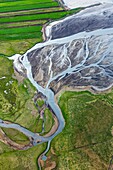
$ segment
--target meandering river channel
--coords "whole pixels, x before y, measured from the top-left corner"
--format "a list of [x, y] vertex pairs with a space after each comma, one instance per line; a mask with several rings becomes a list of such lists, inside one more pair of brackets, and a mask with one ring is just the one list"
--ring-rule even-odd
[[[37, 133], [34, 133], [21, 126], [17, 124], [4, 121], [0, 119], [0, 127], [11, 128], [16, 129], [21, 132], [27, 136], [32, 140], [32, 144], [35, 146], [36, 145], [44, 142], [48, 142], [48, 145], [46, 151], [42, 154], [45, 155], [49, 149], [50, 143], [52, 139], [62, 131], [65, 125], [65, 121], [63, 117], [62, 113], [59, 107], [55, 101], [55, 98], [54, 93], [49, 87], [50, 83], [55, 80], [57, 79], [61, 80], [62, 79], [67, 75], [65, 74], [73, 74], [73, 72], [79, 72], [84, 68], [88, 68], [89, 66], [85, 65], [85, 63], [89, 56], [88, 42], [87, 40], [94, 36], [96, 36], [113, 35], [113, 28], [106, 28], [104, 29], [99, 29], [92, 31], [87, 32], [85, 31], [63, 38], [51, 40], [51, 39], [43, 43], [36, 44], [34, 47], [29, 50], [22, 56], [18, 54], [17, 54], [10, 58], [10, 59], [14, 59], [14, 65], [18, 71], [20, 70], [21, 72], [21, 65], [26, 71], [27, 77], [33, 85], [37, 90], [39, 92], [46, 98], [46, 103], [51, 109], [55, 115], [58, 121], [58, 127], [56, 131], [51, 135], [47, 137], [42, 136]], [[72, 42], [73, 40], [77, 40], [80, 39], [85, 39], [85, 53], [86, 51], [84, 58], [81, 63], [78, 64], [74, 66], [73, 67], [69, 57], [67, 55], [66, 58], [69, 62], [69, 66], [66, 69], [54, 76], [50, 75], [50, 79], [49, 79], [47, 84], [45, 88], [38, 84], [33, 77], [32, 72], [32, 68], [31, 64], [28, 59], [28, 53], [36, 49], [42, 48], [48, 45], [53, 45], [57, 44], [59, 45]], [[95, 63], [92, 64], [93, 67], [98, 66], [99, 63], [100, 62], [104, 59], [105, 56], [102, 56], [99, 61], [99, 62]], [[49, 73], [51, 70], [52, 64], [51, 57], [50, 60]], [[112, 45], [110, 45], [107, 52], [109, 53], [112, 49]], [[77, 56], [80, 55], [80, 52], [78, 52]], [[66, 49], [67, 48], [64, 48], [64, 53]], [[96, 86], [97, 90], [99, 90]], [[94, 50], [97, 51], [98, 49]], [[110, 87], [111, 86], [107, 87], [110, 88]], [[52, 51], [51, 54], [52, 56]]]

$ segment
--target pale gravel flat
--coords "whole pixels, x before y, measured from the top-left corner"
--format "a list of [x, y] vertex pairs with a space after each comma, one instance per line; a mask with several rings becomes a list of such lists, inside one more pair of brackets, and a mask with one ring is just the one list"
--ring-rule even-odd
[[63, 0], [63, 1], [65, 5], [66, 6], [71, 9], [76, 8], [82, 7], [86, 7], [98, 4], [102, 4], [109, 3], [113, 4], [113, 0]]

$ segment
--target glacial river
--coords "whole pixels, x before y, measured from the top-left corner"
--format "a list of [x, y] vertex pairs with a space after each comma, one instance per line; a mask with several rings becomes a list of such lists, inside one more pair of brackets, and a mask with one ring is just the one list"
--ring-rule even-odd
[[[73, 67], [71, 67], [71, 64], [67, 69], [55, 76], [50, 78], [50, 80], [48, 80], [48, 84], [47, 84], [46, 88], [41, 87], [34, 79], [32, 75], [31, 66], [30, 62], [28, 60], [27, 54], [31, 51], [37, 48], [40, 48], [47, 45], [54, 44], [61, 44], [67, 42], [73, 41], [74, 39], [85, 38], [92, 37], [90, 36], [96, 35], [96, 36], [100, 35], [109, 34], [113, 34], [113, 28], [108, 28], [110, 29], [100, 29], [95, 31], [89, 32], [85, 32], [79, 33], [75, 35], [65, 38], [53, 40], [50, 40], [46, 42], [37, 44], [32, 48], [29, 50], [22, 56], [18, 54], [14, 56], [13, 57], [13, 58], [17, 58], [18, 57], [20, 61], [26, 70], [27, 72], [27, 77], [33, 85], [37, 90], [37, 91], [42, 93], [46, 98], [46, 101], [56, 116], [58, 120], [59, 124], [58, 128], [54, 134], [48, 137], [43, 137], [36, 133], [34, 133], [19, 125], [14, 123], [7, 123], [4, 121], [0, 119], [0, 127], [11, 128], [17, 129], [18, 130], [23, 133], [30, 138], [34, 139], [33, 140], [33, 145], [35, 145], [44, 142], [48, 142], [50, 141], [57, 135], [62, 131], [65, 125], [65, 121], [59, 107], [55, 101], [54, 95], [53, 91], [49, 89], [49, 84], [54, 80], [58, 78], [62, 79], [67, 73], [70, 74], [79, 69], [84, 67], [83, 64], [86, 60], [86, 58], [84, 58], [84, 61], [80, 64], [77, 65]], [[86, 56], [88, 55], [88, 52], [86, 48], [87, 55]], [[17, 64], [16, 67], [18, 66]]]
[[[33, 145], [36, 145], [43, 142], [47, 142], [51, 141], [54, 137], [62, 131], [65, 125], [65, 122], [60, 109], [58, 105], [55, 103], [54, 98], [54, 94], [49, 88], [45, 88], [45, 89], [39, 85], [38, 84], [33, 78], [31, 68], [31, 66], [27, 58], [27, 55], [24, 55], [24, 59], [21, 55], [21, 58], [20, 59], [23, 65], [26, 68], [27, 72], [27, 76], [30, 81], [34, 86], [35, 88], [36, 86], [37, 91], [42, 93], [46, 98], [46, 102], [50, 107], [55, 114], [58, 120], [59, 124], [57, 131], [52, 135], [50, 137], [46, 137], [46, 138], [37, 134], [38, 133], [34, 133], [21, 126], [17, 124], [11, 123], [7, 123], [4, 121], [0, 119], [0, 127], [11, 128], [17, 129], [18, 130], [23, 133], [30, 138], [32, 138], [33, 142]], [[16, 59], [16, 54], [15, 57]], [[20, 57], [19, 54], [18, 56]], [[22, 57], [23, 59], [21, 60]]]
[[[58, 127], [57, 130], [54, 132], [55, 133], [48, 137], [45, 137], [40, 135], [36, 133], [34, 133], [19, 125], [14, 123], [8, 123], [0, 119], [0, 127], [5, 127], [5, 128], [13, 128], [16, 129], [21, 132], [30, 138], [30, 139], [32, 139], [33, 144], [34, 146], [44, 142], [48, 142], [48, 147], [47, 147], [47, 150], [43, 153], [46, 154], [47, 151], [49, 150], [49, 146], [51, 141], [56, 135], [58, 135], [60, 132], [62, 132], [63, 129], [65, 125], [65, 121], [63, 117], [61, 110], [55, 101], [55, 97], [53, 91], [51, 89], [49, 89], [49, 86], [51, 82], [59, 78], [61, 80], [63, 77], [65, 77], [66, 74], [72, 74], [74, 71], [79, 71], [84, 68], [84, 64], [87, 59], [89, 53], [88, 47], [86, 43], [86, 54], [83, 60], [81, 63], [72, 67], [72, 65], [70, 64], [69, 67], [66, 68], [66, 70], [63, 70], [62, 72], [58, 73], [58, 75], [52, 76], [49, 79], [46, 88], [44, 88], [38, 84], [34, 79], [32, 75], [32, 68], [31, 68], [31, 65], [30, 62], [28, 61], [28, 53], [34, 50], [33, 50], [41, 48], [47, 45], [53, 45], [53, 44], [64, 44], [68, 42], [72, 42], [73, 40], [77, 40], [77, 39], [86, 39], [87, 40], [89, 38], [93, 36], [113, 35], [113, 28], [106, 28], [106, 29], [98, 29], [94, 31], [89, 31], [89, 32], [81, 32], [76, 34], [68, 37], [52, 40], [49, 39], [49, 40], [43, 43], [36, 44], [36, 45], [29, 50], [22, 57], [21, 55], [17, 54], [11, 58], [10, 59], [14, 59], [14, 64], [17, 70], [20, 70], [21, 69], [21, 66], [20, 65], [22, 64], [22, 66], [26, 69], [27, 78], [30, 80], [30, 82], [33, 84], [34, 87], [37, 89], [38, 92], [39, 92], [46, 97], [46, 102], [52, 110], [55, 115], [57, 117], [58, 120]], [[20, 61], [21, 64], [19, 65], [19, 63], [17, 64], [17, 58]], [[109, 52], [112, 49], [112, 46], [109, 47]], [[95, 63], [93, 64], [94, 66], [97, 65], [98, 63]], [[50, 62], [50, 69], [51, 69], [51, 62]], [[100, 59], [103, 60], [103, 58]], [[85, 68], [88, 66], [85, 66]], [[98, 88], [97, 90], [99, 90]], [[102, 89], [105, 90], [105, 89]]]

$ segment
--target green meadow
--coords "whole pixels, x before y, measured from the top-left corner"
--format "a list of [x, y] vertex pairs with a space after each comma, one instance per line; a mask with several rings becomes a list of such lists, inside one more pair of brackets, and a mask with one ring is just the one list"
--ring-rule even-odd
[[49, 168], [51, 163], [56, 161], [56, 169], [61, 170], [69, 169], [72, 170], [107, 170], [109, 166], [113, 153], [113, 89], [110, 93], [94, 95], [87, 91], [83, 92], [66, 92], [60, 97], [59, 104], [66, 122], [66, 125], [63, 131], [58, 136], [54, 138], [51, 145], [52, 149], [49, 151], [48, 156], [50, 164], [49, 165], [48, 160], [43, 167], [42, 169]]
[[61, 7], [57, 1], [51, 0], [37, 0], [39, 1], [31, 0], [5, 0], [0, 0], [0, 43], [1, 41], [0, 55], [10, 56], [16, 53], [20, 53], [22, 54], [27, 50], [37, 43], [43, 41], [42, 37], [42, 33], [41, 31], [44, 24], [48, 23], [74, 13], [79, 11], [81, 9], [70, 10], [72, 11], [67, 11], [63, 8]]
[[56, 20], [78, 11], [79, 9], [68, 11], [59, 6], [58, 2], [51, 0], [42, 0], [44, 1], [38, 0], [39, 1], [31, 0], [19, 0], [17, 1], [4, 1], [6, 2], [1, 1], [0, 4], [0, 39], [1, 41], [5, 40], [26, 40], [34, 38], [37, 38], [37, 42], [42, 41], [42, 37], [41, 30], [44, 24], [48, 23], [48, 22]]

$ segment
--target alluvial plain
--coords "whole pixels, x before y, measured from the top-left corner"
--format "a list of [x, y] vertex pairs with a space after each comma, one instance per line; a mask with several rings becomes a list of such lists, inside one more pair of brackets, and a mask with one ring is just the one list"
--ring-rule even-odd
[[[34, 103], [34, 95], [36, 98], [36, 90], [29, 81], [16, 73], [14, 73], [12, 61], [9, 60], [5, 57], [18, 53], [22, 54], [36, 43], [42, 41], [42, 33], [41, 31], [44, 24], [59, 19], [68, 15], [79, 11], [81, 9], [77, 9], [68, 11], [61, 7], [57, 1], [49, 0], [37, 0], [39, 1], [31, 0], [0, 0], [0, 51], [0, 118], [6, 120], [19, 124], [36, 133], [41, 133], [42, 131], [43, 120], [39, 117], [39, 111]], [[107, 93], [94, 95], [86, 91], [84, 92], [66, 92], [60, 97], [59, 104], [66, 122], [66, 125], [62, 133], [57, 136], [52, 142], [50, 152], [49, 150], [47, 161], [42, 162], [42, 169], [54, 167], [53, 169], [66, 170], [70, 169], [71, 170], [104, 170], [108, 168], [113, 152], [112, 126], [113, 118], [112, 114], [113, 112], [113, 91]], [[17, 170], [37, 170], [37, 158], [46, 148], [46, 143], [36, 146], [24, 151], [19, 151], [10, 146], [0, 142], [0, 170], [6, 169]], [[24, 135], [16, 130], [3, 128], [1, 129], [12, 141], [22, 145], [26, 145], [29, 143], [29, 139]], [[52, 114], [46, 107], [44, 117], [45, 123], [43, 135], [50, 131], [54, 123]], [[41, 110], [44, 106], [44, 101], [37, 99], [36, 102]], [[0, 133], [0, 137], [2, 137], [1, 131]]]

